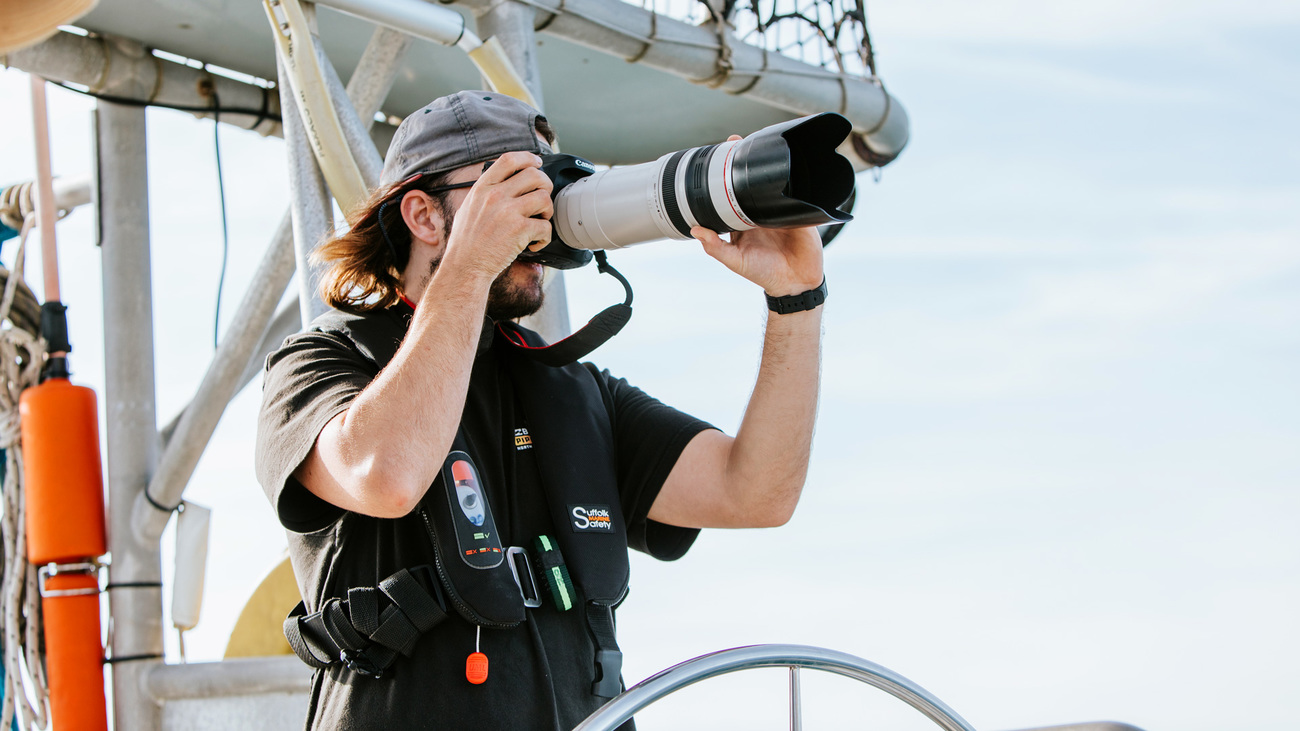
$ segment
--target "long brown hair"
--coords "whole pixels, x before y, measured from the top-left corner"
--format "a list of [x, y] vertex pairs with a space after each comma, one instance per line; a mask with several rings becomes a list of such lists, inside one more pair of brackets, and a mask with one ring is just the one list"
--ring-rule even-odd
[[[401, 276], [409, 260], [411, 235], [401, 215], [401, 202], [406, 193], [415, 190], [427, 191], [443, 184], [448, 174], [425, 176], [379, 188], [346, 216], [348, 228], [331, 236], [312, 253], [312, 263], [324, 270], [320, 281], [320, 293], [324, 302], [334, 308], [355, 312], [362, 312], [390, 307], [399, 301]], [[446, 192], [429, 194], [446, 215]]]
[[[321, 299], [331, 307], [352, 312], [363, 312], [390, 307], [399, 301], [401, 277], [409, 261], [411, 235], [401, 215], [401, 201], [407, 192], [419, 189], [430, 195], [446, 219], [449, 213], [448, 192], [429, 193], [433, 188], [446, 184], [449, 173], [426, 175], [377, 189], [361, 204], [346, 215], [348, 230], [332, 235], [312, 253], [312, 264], [323, 269], [320, 286]], [[534, 121], [535, 129], [550, 143], [555, 143], [555, 133], [545, 118], [539, 115]]]

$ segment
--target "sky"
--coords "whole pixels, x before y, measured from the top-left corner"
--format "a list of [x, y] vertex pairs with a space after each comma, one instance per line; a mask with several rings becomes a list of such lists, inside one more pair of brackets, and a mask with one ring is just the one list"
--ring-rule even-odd
[[[705, 532], [685, 559], [667, 565], [634, 555], [631, 596], [618, 615], [629, 683], [698, 654], [742, 644], [782, 642], [832, 647], [892, 668], [933, 692], [977, 728], [998, 730], [1112, 718], [1147, 728], [1291, 730], [1300, 707], [1296, 608], [1300, 600], [1300, 172], [1300, 6], [1283, 2], [890, 1], [868, 5], [879, 71], [912, 118], [912, 142], [876, 183], [864, 174], [854, 221], [828, 250], [822, 403], [809, 480], [796, 517], [777, 530]], [[636, 314], [627, 329], [592, 359], [679, 408], [734, 432], [755, 374], [763, 320], [762, 296], [686, 242], [646, 245], [611, 257], [636, 288]], [[188, 401], [211, 355], [213, 310], [221, 247], [211, 122], [157, 109], [148, 115], [158, 414], [164, 424]], [[259, 395], [256, 384], [234, 399], [186, 495], [215, 510], [202, 623], [186, 639], [190, 660], [219, 659], [239, 607], [283, 548], [284, 538], [253, 476], [251, 439]], [[222, 311], [223, 331], [287, 201], [280, 142], [225, 128], [221, 133], [231, 230], [231, 259]], [[784, 677], [762, 670], [687, 690], [639, 715], [642, 728], [785, 728]], [[88, 208], [60, 223], [61, 264], [78, 380], [104, 393], [99, 261]], [[929, 728], [929, 721], [875, 690], [818, 674], [804, 679], [806, 728]], [[0, 187], [33, 175], [25, 76], [3, 70], [0, 80]], [[56, 175], [89, 171], [88, 100], [51, 90]], [[622, 295], [616, 284], [585, 270], [568, 277], [572, 320], [579, 323]]]

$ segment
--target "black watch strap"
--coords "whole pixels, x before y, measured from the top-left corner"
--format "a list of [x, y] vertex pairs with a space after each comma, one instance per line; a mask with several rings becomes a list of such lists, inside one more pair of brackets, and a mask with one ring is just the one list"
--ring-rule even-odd
[[767, 303], [770, 310], [781, 315], [811, 310], [823, 304], [828, 296], [828, 291], [826, 281], [824, 276], [822, 283], [816, 288], [799, 294], [780, 297], [774, 297], [766, 294]]

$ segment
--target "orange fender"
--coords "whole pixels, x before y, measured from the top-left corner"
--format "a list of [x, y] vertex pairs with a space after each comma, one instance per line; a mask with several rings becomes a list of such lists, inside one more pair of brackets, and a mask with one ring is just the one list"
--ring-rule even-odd
[[98, 578], [94, 573], [61, 573], [50, 576], [43, 582], [45, 595], [42, 601], [44, 617], [45, 657], [49, 688], [49, 699], [53, 728], [83, 731], [108, 731], [104, 681]]
[[106, 553], [104, 504], [95, 393], [92, 389], [71, 384], [68, 380], [55, 378], [24, 391], [20, 400], [20, 410], [26, 498], [26, 524], [28, 561], [34, 565], [80, 561]]

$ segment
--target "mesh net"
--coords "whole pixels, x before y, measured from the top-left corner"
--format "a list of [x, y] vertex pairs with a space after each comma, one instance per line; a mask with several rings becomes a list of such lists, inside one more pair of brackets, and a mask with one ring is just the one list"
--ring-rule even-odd
[[865, 0], [707, 0], [628, 0], [628, 2], [666, 17], [697, 25], [709, 23], [716, 17], [725, 19], [742, 42], [829, 70], [866, 78], [875, 77], [875, 62], [866, 23]]

